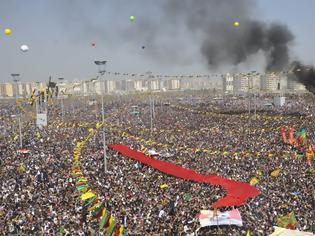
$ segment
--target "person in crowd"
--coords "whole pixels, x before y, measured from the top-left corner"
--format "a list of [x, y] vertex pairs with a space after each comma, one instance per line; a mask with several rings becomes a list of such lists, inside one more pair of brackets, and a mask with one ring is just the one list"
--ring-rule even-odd
[[[150, 110], [148, 99], [144, 97], [123, 98], [108, 100], [105, 106], [106, 114], [106, 122], [113, 124], [106, 127], [106, 144], [120, 143], [140, 151], [154, 150], [158, 154], [151, 157], [179, 165], [205, 175], [216, 175], [235, 180], [249, 183], [254, 176], [259, 180], [256, 186], [262, 193], [257, 197], [249, 200], [245, 205], [237, 207], [240, 211], [243, 221], [243, 227], [231, 226], [206, 227], [199, 230], [199, 235], [245, 235], [248, 230], [254, 235], [267, 235], [272, 232], [279, 216], [294, 211], [298, 222], [297, 229], [311, 232], [315, 230], [314, 200], [314, 162], [309, 165], [304, 157], [292, 146], [283, 144], [280, 134], [280, 127], [306, 128], [312, 133], [315, 129], [313, 118], [315, 106], [310, 96], [294, 96], [287, 98], [287, 103], [284, 107], [266, 110], [263, 103], [269, 99], [263, 95], [257, 103], [256, 114], [248, 115], [248, 101], [244, 99], [225, 98], [224, 100], [215, 100], [210, 96], [202, 94], [202, 100], [189, 96], [187, 100], [177, 99], [177, 95], [161, 96], [156, 98], [152, 130], [150, 120]], [[80, 193], [76, 191], [75, 180], [71, 174], [72, 157], [76, 142], [84, 139], [88, 134], [88, 129], [94, 127], [101, 119], [100, 109], [86, 105], [85, 101], [75, 100], [65, 115], [65, 124], [60, 123], [61, 118], [58, 106], [51, 105], [49, 115], [49, 126], [42, 129], [35, 128], [34, 121], [27, 113], [23, 114], [23, 148], [28, 149], [29, 153], [19, 153], [18, 122], [10, 116], [16, 112], [16, 108], [9, 103], [0, 103], [0, 127], [1, 131], [0, 144], [0, 232], [6, 235], [106, 235], [98, 230], [98, 222], [89, 216], [87, 209], [82, 207], [79, 200]], [[129, 235], [193, 235], [200, 226], [196, 217], [201, 210], [209, 210], [214, 202], [225, 195], [224, 190], [216, 186], [189, 182], [169, 176], [142, 164], [122, 156], [111, 150], [107, 149], [108, 165], [108, 172], [104, 172], [102, 132], [98, 132], [85, 146], [80, 156], [81, 168], [91, 186], [117, 221], [125, 227]], [[131, 105], [139, 106], [139, 115], [131, 112]], [[275, 177], [269, 174], [276, 169], [280, 170], [279, 176]], [[231, 206], [220, 210], [232, 210]], [[312, 135], [307, 138], [312, 142]], [[167, 187], [161, 188], [164, 183]]]

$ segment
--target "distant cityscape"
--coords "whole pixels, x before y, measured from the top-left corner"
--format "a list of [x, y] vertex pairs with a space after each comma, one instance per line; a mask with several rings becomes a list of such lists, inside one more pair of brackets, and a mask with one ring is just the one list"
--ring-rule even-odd
[[[145, 75], [127, 74], [122, 74], [116, 73], [101, 75], [96, 78], [84, 81], [79, 81], [71, 82], [63, 80], [55, 81], [58, 88], [59, 94], [83, 96], [88, 96], [98, 94], [121, 94], [139, 92], [161, 92], [170, 91], [193, 90], [199, 90], [204, 89], [224, 92], [226, 94], [245, 94], [249, 92], [262, 93], [273, 93], [277, 92], [286, 93], [307, 93], [305, 87], [294, 78], [284, 73], [276, 73], [260, 74], [255, 72], [247, 73], [232, 74], [228, 73], [223, 75], [216, 74], [212, 75], [176, 76], [156, 76], [149, 72]], [[16, 80], [14, 82], [0, 83], [0, 97], [4, 98], [15, 97], [29, 97], [34, 90], [39, 90], [44, 91], [48, 83], [40, 82], [24, 82]]]

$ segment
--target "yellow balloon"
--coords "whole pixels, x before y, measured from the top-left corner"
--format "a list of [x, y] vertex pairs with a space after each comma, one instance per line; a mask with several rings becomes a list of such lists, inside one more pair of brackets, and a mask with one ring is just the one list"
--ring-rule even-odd
[[7, 28], [4, 30], [4, 34], [8, 36], [11, 35], [12, 32], [11, 29]]
[[240, 23], [236, 21], [235, 23], [234, 21], [234, 26], [237, 27], [241, 24]]

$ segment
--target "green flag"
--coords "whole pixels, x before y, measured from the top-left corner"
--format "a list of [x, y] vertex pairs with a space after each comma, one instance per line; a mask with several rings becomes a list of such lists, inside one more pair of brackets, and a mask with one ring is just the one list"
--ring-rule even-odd
[[100, 205], [95, 208], [91, 213], [94, 217], [98, 216], [102, 210], [103, 208], [101, 203]]
[[113, 226], [109, 228], [108, 232], [107, 230], [108, 234], [108, 235], [112, 236], [115, 232], [116, 230], [117, 224], [114, 222]]
[[183, 197], [185, 201], [191, 201], [192, 198], [190, 194], [189, 193], [185, 193]]
[[289, 213], [288, 215], [284, 216], [280, 216], [277, 220], [277, 225], [280, 227], [290, 229], [295, 229], [298, 223], [297, 222], [294, 212]]
[[107, 235], [111, 236], [114, 231], [115, 231], [116, 225], [115, 219], [112, 217], [110, 217], [109, 223], [107, 229], [106, 227], [106, 231]]
[[84, 184], [84, 185], [77, 186], [76, 188], [79, 192], [80, 191], [87, 188], [88, 187], [90, 186], [88, 184]]
[[89, 206], [94, 203], [97, 198], [96, 196], [86, 201], [83, 207], [83, 208]]
[[59, 231], [59, 236], [63, 236], [63, 227], [61, 223]]
[[108, 215], [109, 216], [106, 210], [105, 209], [102, 211], [106, 211], [102, 213], [104, 213], [102, 217], [101, 216], [100, 225], [99, 229], [102, 230], [104, 227], [108, 219]]

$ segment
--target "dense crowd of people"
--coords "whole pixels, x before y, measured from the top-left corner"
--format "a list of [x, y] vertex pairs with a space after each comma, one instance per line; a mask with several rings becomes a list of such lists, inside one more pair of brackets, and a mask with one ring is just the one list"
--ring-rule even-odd
[[[313, 97], [307, 96], [299, 97], [293, 96], [288, 99], [287, 105], [280, 109], [264, 110], [263, 103], [258, 107], [256, 116], [248, 116], [248, 101], [244, 99], [227, 98], [216, 100], [203, 94], [199, 100], [195, 96], [178, 99], [178, 95], [156, 96], [154, 111], [150, 111], [148, 97], [131, 97], [105, 98], [106, 122], [113, 124], [106, 129], [106, 143], [122, 143], [134, 149], [148, 153], [153, 150], [159, 154], [152, 157], [179, 165], [205, 175], [217, 175], [243, 182], [249, 182], [255, 176], [259, 181], [256, 187], [262, 192], [259, 196], [248, 201], [246, 205], [238, 207], [243, 220], [243, 227], [231, 226], [206, 227], [199, 230], [198, 235], [245, 235], [248, 230], [253, 235], [267, 235], [272, 232], [279, 216], [294, 211], [298, 222], [297, 229], [310, 232], [315, 231], [314, 195], [314, 161], [309, 166], [304, 156], [292, 147], [282, 143], [280, 136], [280, 127], [306, 128], [311, 133], [315, 128], [312, 117], [315, 111]], [[77, 141], [82, 140], [101, 118], [100, 107], [85, 100], [70, 100], [65, 103], [66, 109], [64, 120], [68, 125], [61, 124], [61, 114], [58, 103], [51, 105], [48, 127], [41, 129], [35, 127], [33, 117], [23, 113], [23, 148], [31, 151], [27, 154], [19, 153], [18, 125], [16, 119], [10, 116], [17, 112], [12, 102], [5, 102], [0, 105], [0, 128], [1, 132], [0, 151], [0, 231], [7, 235], [86, 235], [106, 235], [98, 230], [98, 223], [90, 217], [86, 209], [82, 208], [71, 172], [72, 156]], [[98, 132], [85, 146], [80, 157], [82, 170], [92, 186], [104, 203], [106, 207], [127, 230], [129, 235], [192, 235], [200, 227], [196, 217], [200, 210], [209, 210], [214, 202], [225, 195], [224, 190], [216, 186], [189, 182], [172, 177], [122, 156], [111, 150], [107, 150], [108, 162], [108, 173], [104, 171], [102, 140], [102, 133]], [[281, 169], [278, 177], [270, 176], [271, 171]], [[219, 209], [224, 211], [232, 208]], [[26, 106], [25, 110], [32, 109]]]

